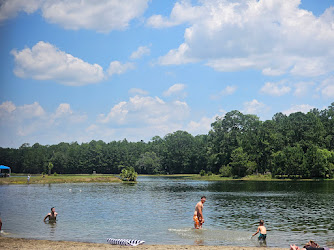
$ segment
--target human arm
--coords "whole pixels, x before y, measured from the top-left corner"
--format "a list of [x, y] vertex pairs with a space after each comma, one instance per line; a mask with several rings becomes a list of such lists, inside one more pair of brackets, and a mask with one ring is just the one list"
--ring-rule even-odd
[[198, 217], [201, 223], [204, 223], [203, 210], [203, 206], [201, 203], [199, 207], [198, 205]]
[[43, 221], [45, 222], [45, 221], [49, 216], [50, 218], [50, 214], [47, 214], [44, 219]]
[[257, 233], [255, 233], [251, 236], [254, 236], [259, 233], [260, 229], [260, 228], [259, 226], [256, 232]]

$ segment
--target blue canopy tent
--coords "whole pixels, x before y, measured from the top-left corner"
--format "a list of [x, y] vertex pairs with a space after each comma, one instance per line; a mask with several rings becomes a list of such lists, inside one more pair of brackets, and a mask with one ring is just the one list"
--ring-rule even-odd
[[11, 173], [11, 168], [3, 165], [0, 165], [0, 174], [1, 178], [2, 176], [6, 177], [6, 173], [2, 173], [3, 170], [9, 170], [9, 176]]

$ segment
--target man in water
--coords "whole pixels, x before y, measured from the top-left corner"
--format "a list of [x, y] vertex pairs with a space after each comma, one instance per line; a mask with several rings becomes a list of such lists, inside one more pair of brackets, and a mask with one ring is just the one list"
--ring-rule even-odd
[[203, 211], [203, 205], [205, 202], [207, 197], [203, 196], [201, 197], [201, 201], [196, 204], [195, 208], [194, 217], [193, 215], [194, 225], [195, 229], [199, 229], [202, 228], [202, 224], [204, 223], [204, 219], [202, 211]]
[[44, 221], [45, 222], [48, 217], [49, 221], [50, 222], [54, 222], [54, 223], [56, 222], [56, 218], [58, 214], [55, 212], [55, 208], [53, 206], [51, 209], [51, 213], [49, 213], [45, 216]]

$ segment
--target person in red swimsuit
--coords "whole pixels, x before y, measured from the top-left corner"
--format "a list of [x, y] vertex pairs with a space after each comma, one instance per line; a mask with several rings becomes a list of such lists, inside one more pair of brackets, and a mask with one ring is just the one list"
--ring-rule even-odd
[[195, 208], [194, 217], [193, 215], [194, 225], [195, 229], [199, 229], [202, 228], [202, 224], [204, 223], [203, 210], [203, 205], [205, 202], [207, 197], [203, 196], [201, 197], [201, 201], [196, 204]]

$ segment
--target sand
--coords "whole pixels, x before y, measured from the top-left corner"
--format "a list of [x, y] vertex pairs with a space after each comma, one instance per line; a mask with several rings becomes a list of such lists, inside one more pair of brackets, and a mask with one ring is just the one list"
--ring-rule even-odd
[[127, 248], [136, 249], [159, 250], [180, 250], [178, 249], [185, 250], [228, 250], [226, 249], [235, 250], [285, 250], [289, 248], [282, 248], [246, 247], [224, 246], [203, 246], [181, 245], [146, 245], [146, 244], [134, 247], [130, 246], [120, 246], [107, 244], [97, 243], [78, 242], [68, 241], [61, 241], [39, 240], [18, 238], [0, 237], [0, 249], [51, 249], [55, 250], [66, 249], [129, 249]]

